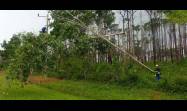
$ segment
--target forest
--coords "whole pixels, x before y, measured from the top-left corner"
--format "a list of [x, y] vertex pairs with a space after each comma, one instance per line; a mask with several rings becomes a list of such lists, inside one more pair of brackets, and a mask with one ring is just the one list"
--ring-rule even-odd
[[[47, 25], [37, 34], [30, 32], [18, 33], [13, 35], [9, 41], [4, 41], [1, 45], [0, 56], [1, 58], [0, 63], [1, 69], [0, 80], [5, 82], [0, 83], [0, 89], [2, 92], [0, 99], [81, 99], [156, 99], [187, 99], [187, 28], [187, 10], [49, 10], [47, 17]], [[155, 65], [159, 65], [161, 69], [161, 80], [155, 80]], [[27, 98], [28, 92], [33, 94], [31, 98]], [[50, 92], [54, 92], [53, 95], [47, 96]], [[115, 22], [118, 17], [120, 24]], [[42, 92], [46, 97], [40, 95], [39, 92]]]

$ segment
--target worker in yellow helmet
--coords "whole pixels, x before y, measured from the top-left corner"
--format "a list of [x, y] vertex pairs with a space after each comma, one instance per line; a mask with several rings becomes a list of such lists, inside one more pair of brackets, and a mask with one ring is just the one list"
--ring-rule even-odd
[[156, 70], [155, 68], [156, 74], [156, 80], [160, 80], [160, 76], [161, 72], [160, 74], [160, 68], [158, 64], [156, 64]]

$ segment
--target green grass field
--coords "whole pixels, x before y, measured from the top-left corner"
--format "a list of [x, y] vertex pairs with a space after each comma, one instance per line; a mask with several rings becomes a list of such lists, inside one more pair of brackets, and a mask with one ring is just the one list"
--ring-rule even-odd
[[5, 80], [3, 75], [1, 75], [0, 78], [1, 83], [0, 84], [0, 99], [3, 100], [143, 100], [166, 99], [183, 99], [187, 98], [187, 96], [182, 94], [168, 94], [168, 93], [146, 88], [126, 87], [119, 86], [115, 85], [99, 83], [90, 82], [86, 81], [81, 81], [63, 80], [51, 83], [35, 84], [31, 84], [27, 85], [23, 88], [19, 87], [16, 85], [10, 85], [13, 87], [8, 88], [7, 83], [5, 83]]
[[[60, 91], [53, 90], [43, 87], [33, 84], [31, 84], [27, 85], [23, 88], [17, 85], [10, 85], [13, 86], [9, 88], [4, 82], [4, 85], [1, 81], [0, 87], [1, 85], [0, 92], [0, 99], [3, 100], [74, 100], [89, 99], [87, 98], [70, 94], [66, 93], [58, 92]], [[2, 81], [4, 81], [4, 76], [1, 76], [0, 79]]]
[[75, 81], [65, 80], [60, 82], [51, 84], [42, 84], [41, 86], [51, 89], [59, 91], [63, 93], [69, 93], [67, 94], [77, 95], [82, 97], [86, 97], [91, 99], [102, 100], [143, 100], [162, 99], [184, 99], [184, 95], [171, 95], [160, 91], [144, 88], [129, 87], [125, 87], [114, 85], [106, 84], [92, 83], [85, 81]]

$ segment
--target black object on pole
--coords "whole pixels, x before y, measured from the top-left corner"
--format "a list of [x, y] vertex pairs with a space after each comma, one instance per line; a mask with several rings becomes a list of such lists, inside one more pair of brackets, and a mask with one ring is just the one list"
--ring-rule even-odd
[[42, 33], [46, 33], [48, 31], [46, 29], [48, 28], [44, 27], [42, 29]]

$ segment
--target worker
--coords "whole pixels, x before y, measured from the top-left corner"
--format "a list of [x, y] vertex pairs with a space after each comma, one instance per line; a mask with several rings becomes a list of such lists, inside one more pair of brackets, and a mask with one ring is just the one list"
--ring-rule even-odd
[[156, 64], [156, 70], [155, 68], [156, 76], [156, 80], [160, 80], [160, 76], [161, 72], [160, 74], [160, 68], [158, 64]]
[[47, 32], [47, 28], [45, 27], [43, 27], [40, 32], [42, 33], [46, 33]]

